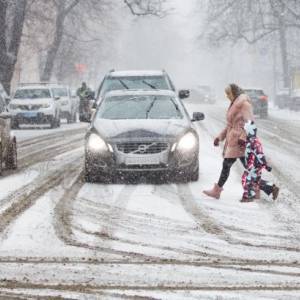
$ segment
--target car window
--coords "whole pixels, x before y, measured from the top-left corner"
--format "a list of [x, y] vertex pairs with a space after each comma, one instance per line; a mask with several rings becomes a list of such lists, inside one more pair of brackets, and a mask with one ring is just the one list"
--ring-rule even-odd
[[49, 89], [21, 89], [17, 90], [14, 96], [14, 98], [19, 99], [27, 99], [46, 98], [51, 98], [51, 94]]
[[261, 90], [245, 90], [245, 92], [250, 98], [252, 97], [263, 96], [264, 94], [265, 93]]
[[135, 96], [129, 95], [131, 96], [115, 96], [107, 98], [101, 104], [97, 113], [97, 118], [107, 119], [111, 119], [115, 120], [120, 119], [180, 119], [184, 117], [177, 103], [175, 98], [168, 96], [157, 96], [149, 95]]
[[52, 90], [54, 97], [66, 97], [68, 96], [68, 92], [67, 88], [52, 88]]
[[101, 93], [105, 93], [112, 90], [136, 89], [160, 89], [169, 90], [170, 88], [169, 84], [164, 76], [131, 76], [129, 77], [107, 77], [103, 84], [101, 91]]

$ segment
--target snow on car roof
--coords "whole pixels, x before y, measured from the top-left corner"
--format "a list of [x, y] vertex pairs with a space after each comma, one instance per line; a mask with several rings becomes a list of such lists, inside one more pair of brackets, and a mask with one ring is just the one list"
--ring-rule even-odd
[[176, 97], [176, 93], [172, 91], [168, 90], [114, 90], [116, 91], [111, 91], [106, 93], [105, 97], [121, 96], [132, 95], [140, 96], [147, 95], [154, 95], [169, 96]]
[[122, 77], [139, 76], [159, 76], [163, 75], [163, 71], [161, 70], [128, 70], [126, 71], [114, 71], [110, 73], [110, 76], [115, 77]]

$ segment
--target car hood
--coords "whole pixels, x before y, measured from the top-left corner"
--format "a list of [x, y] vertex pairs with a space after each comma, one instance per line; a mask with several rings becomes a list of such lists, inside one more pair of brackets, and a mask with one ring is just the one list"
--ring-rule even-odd
[[190, 127], [190, 123], [186, 120], [182, 119], [162, 120], [155, 120], [151, 119], [145, 120], [118, 120], [96, 119], [93, 124], [93, 128], [98, 131], [101, 136], [109, 140], [133, 139], [140, 138], [174, 138], [183, 133]]
[[53, 101], [52, 98], [37, 98], [33, 99], [27, 98], [29, 99], [12, 99], [12, 102], [11, 100], [10, 104], [19, 105], [35, 105], [48, 104], [48, 103]]

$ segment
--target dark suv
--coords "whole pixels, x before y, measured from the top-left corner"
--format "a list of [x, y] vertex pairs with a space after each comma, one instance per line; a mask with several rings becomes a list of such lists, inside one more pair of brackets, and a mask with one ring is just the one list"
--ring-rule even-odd
[[[107, 92], [115, 90], [169, 90], [174, 92], [176, 91], [175, 87], [166, 71], [162, 70], [146, 70], [136, 71], [132, 70], [128, 71], [119, 71], [111, 70], [104, 78], [98, 90], [96, 100], [97, 98], [97, 105], [101, 102]], [[189, 97], [189, 90], [180, 90], [178, 93], [178, 97], [181, 99]]]
[[258, 114], [261, 118], [266, 118], [268, 115], [268, 96], [266, 95], [262, 89], [258, 89], [252, 88], [250, 89], [244, 89], [244, 91], [250, 98], [253, 106], [253, 110], [254, 114]]

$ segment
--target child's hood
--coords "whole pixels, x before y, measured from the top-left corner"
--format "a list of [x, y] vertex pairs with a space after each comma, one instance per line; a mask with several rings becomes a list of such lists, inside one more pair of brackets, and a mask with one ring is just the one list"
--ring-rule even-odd
[[256, 137], [257, 132], [257, 128], [254, 122], [255, 121], [250, 120], [246, 122], [244, 126], [244, 129], [248, 138], [255, 137]]

